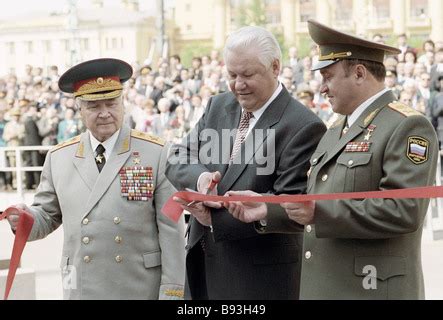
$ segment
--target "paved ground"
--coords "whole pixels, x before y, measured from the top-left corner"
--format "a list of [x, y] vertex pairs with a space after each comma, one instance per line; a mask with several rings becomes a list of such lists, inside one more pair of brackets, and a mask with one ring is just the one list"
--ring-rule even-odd
[[[443, 240], [434, 241], [430, 240], [425, 240], [423, 243], [422, 257], [426, 292], [426, 299], [431, 300], [443, 300]], [[62, 299], [62, 293], [60, 275], [58, 271], [52, 271], [46, 272], [42, 271], [36, 273], [36, 299]]]

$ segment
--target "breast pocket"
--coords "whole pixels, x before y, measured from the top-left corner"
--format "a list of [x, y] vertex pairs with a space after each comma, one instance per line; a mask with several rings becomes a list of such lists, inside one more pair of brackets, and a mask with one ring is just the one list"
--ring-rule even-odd
[[372, 153], [342, 153], [337, 160], [337, 168], [335, 174], [336, 178], [335, 183], [342, 186], [342, 192], [366, 191], [370, 189], [372, 184], [371, 182], [372, 168], [371, 163]]

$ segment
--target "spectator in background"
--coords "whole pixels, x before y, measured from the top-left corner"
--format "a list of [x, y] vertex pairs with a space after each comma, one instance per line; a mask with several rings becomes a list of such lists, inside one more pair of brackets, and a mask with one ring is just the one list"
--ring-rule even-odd
[[440, 147], [443, 142], [443, 74], [438, 77], [438, 81], [436, 87], [438, 90], [434, 91], [431, 95], [428, 106], [428, 110], [427, 114], [431, 119], [436, 129], [440, 145]]
[[[24, 133], [23, 146], [40, 146], [42, 142], [42, 138], [39, 134], [37, 123], [39, 119], [37, 107], [35, 103], [33, 103], [28, 105], [27, 110], [24, 114], [23, 119]], [[43, 165], [43, 160], [40, 152], [36, 150], [37, 151], [27, 151], [23, 152], [23, 162], [24, 166], [29, 167], [37, 167]], [[30, 190], [38, 186], [40, 182], [40, 171], [25, 171], [25, 185], [26, 189]]]
[[171, 103], [167, 98], [161, 98], [158, 102], [158, 109], [160, 113], [157, 117], [153, 119], [152, 125], [153, 133], [159, 137], [163, 137], [164, 136], [164, 132], [165, 130], [169, 130], [171, 127], [171, 115], [170, 111]]
[[431, 80], [431, 90], [439, 91], [439, 87], [440, 83], [438, 79], [440, 79], [440, 76], [443, 75], [443, 48], [442, 48], [437, 51], [436, 50], [435, 59], [435, 63], [432, 67], [430, 72]]
[[[3, 133], [3, 139], [8, 147], [17, 147], [23, 145], [24, 131], [24, 127], [20, 120], [21, 120], [21, 112], [17, 107], [9, 111], [10, 121], [6, 123]], [[16, 188], [17, 184], [17, 179], [20, 179], [22, 177], [17, 177], [15, 172], [12, 172], [12, 175], [8, 175], [7, 180], [7, 189]], [[9, 167], [16, 167], [17, 160], [16, 155], [14, 151], [9, 151], [6, 153], [7, 159], [7, 163]]]
[[[4, 141], [3, 136], [4, 128], [6, 124], [6, 120], [4, 118], [4, 111], [0, 109], [0, 148], [6, 146], [6, 142]], [[6, 172], [2, 171], [0, 171], [0, 190], [4, 190], [6, 189], [7, 181]], [[5, 152], [1, 151], [0, 151], [0, 167], [6, 167], [7, 163], [6, 162], [6, 157]]]
[[78, 121], [75, 117], [75, 110], [71, 108], [67, 108], [69, 109], [66, 109], [64, 119], [58, 124], [57, 141], [59, 143], [63, 142], [76, 136], [81, 133], [80, 132], [78, 122]]

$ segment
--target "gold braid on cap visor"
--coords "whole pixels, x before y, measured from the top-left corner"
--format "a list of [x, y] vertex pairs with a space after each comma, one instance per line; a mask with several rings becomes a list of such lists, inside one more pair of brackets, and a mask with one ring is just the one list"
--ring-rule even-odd
[[90, 79], [82, 82], [78, 85], [78, 89], [76, 89], [74, 93], [74, 97], [76, 97], [88, 94], [107, 91], [120, 90], [124, 88], [118, 78], [114, 77], [105, 78], [99, 77], [98, 78]]
[[320, 52], [319, 61], [329, 60], [332, 60], [342, 58], [346, 58], [352, 56], [352, 52], [348, 51], [346, 52], [342, 52], [336, 53], [332, 52], [327, 55], [322, 55]]

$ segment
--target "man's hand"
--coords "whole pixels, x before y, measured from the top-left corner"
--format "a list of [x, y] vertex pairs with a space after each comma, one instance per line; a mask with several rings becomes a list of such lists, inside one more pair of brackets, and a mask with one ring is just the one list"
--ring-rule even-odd
[[188, 205], [187, 201], [184, 200], [178, 197], [173, 197], [173, 200], [180, 204], [182, 209], [186, 210], [192, 214], [197, 220], [199, 223], [205, 226], [211, 226], [212, 224], [210, 209], [202, 203], [200, 202], [196, 202], [191, 205]]
[[[216, 171], [217, 172], [206, 172], [201, 175], [198, 181], [197, 190], [199, 192], [203, 194], [213, 195], [217, 195], [217, 185], [215, 185], [208, 193], [208, 187], [211, 186], [211, 182], [217, 183], [221, 180], [221, 176], [220, 172]], [[203, 203], [205, 206], [218, 209], [222, 207], [222, 203], [220, 202], [205, 201]]]
[[283, 203], [280, 205], [284, 208], [290, 219], [302, 225], [305, 225], [314, 223], [315, 201], [305, 201], [307, 202], [289, 203]]
[[[241, 202], [236, 201], [232, 202], [225, 202], [224, 205], [227, 210], [237, 219], [243, 222], [248, 223], [261, 220], [266, 218], [267, 214], [267, 207], [265, 203], [249, 202]], [[245, 191], [228, 191], [224, 196], [261, 196], [261, 194], [256, 193], [252, 191], [247, 190]]]
[[[17, 214], [10, 214], [8, 217], [8, 221], [10, 225], [12, 230], [15, 232], [17, 229], [19, 219], [19, 215]], [[29, 207], [22, 203], [20, 204], [14, 206], [14, 207], [25, 211], [31, 214]]]

